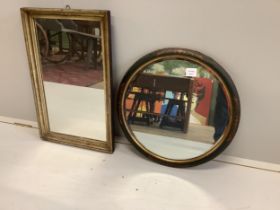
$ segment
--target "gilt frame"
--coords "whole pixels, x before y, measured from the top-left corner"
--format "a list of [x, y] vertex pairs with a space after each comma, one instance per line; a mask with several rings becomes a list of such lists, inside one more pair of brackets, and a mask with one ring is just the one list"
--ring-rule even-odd
[[[112, 153], [114, 149], [113, 139], [112, 110], [112, 91], [111, 60], [110, 37], [110, 11], [104, 10], [89, 10], [67, 9], [57, 9], [35, 8], [21, 8], [21, 14], [24, 34], [32, 84], [40, 135], [42, 139], [53, 142], [94, 150], [110, 153]], [[35, 18], [64, 19], [95, 21], [100, 21], [102, 36], [102, 55], [105, 87], [106, 125], [106, 141], [101, 141], [79, 136], [76, 136], [54, 132], [50, 130], [46, 100], [42, 76], [42, 70], [36, 34]]]

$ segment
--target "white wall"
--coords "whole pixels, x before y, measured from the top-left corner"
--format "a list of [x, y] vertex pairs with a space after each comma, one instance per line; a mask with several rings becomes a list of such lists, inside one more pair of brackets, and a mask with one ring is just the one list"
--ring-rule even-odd
[[31, 120], [35, 120], [35, 112], [33, 103], [31, 86], [20, 17], [19, 8], [24, 6], [45, 7], [63, 7], [69, 3], [72, 8], [91, 9], [106, 9], [111, 10], [112, 18], [112, 40], [115, 87], [130, 66], [140, 57], [153, 50], [166, 47], [184, 47], [200, 51], [214, 58], [220, 64], [225, 67], [234, 80], [240, 94], [242, 109], [242, 116], [240, 126], [234, 141], [225, 152], [225, 154], [251, 159], [276, 163], [280, 163], [279, 149], [280, 145], [279, 131], [280, 119], [279, 109], [280, 105], [280, 87], [278, 83], [280, 74], [278, 62], [280, 58], [280, 0], [213, 0], [209, 1], [205, 0], [114, 0], [99, 1], [95, 0], [48, 0], [44, 1], [32, 0], [11, 0], [2, 2], [0, 17], [1, 22], [0, 45], [1, 68], [0, 73], [0, 115]]

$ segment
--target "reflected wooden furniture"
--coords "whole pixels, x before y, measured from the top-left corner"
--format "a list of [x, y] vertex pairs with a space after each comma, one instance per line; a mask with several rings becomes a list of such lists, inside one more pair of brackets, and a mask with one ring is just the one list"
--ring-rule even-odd
[[[128, 113], [127, 119], [129, 123], [134, 123], [135, 121], [139, 121], [144, 122], [148, 127], [151, 122], [159, 122], [160, 129], [166, 126], [178, 128], [187, 133], [191, 109], [192, 95], [193, 83], [193, 79], [186, 77], [179, 77], [142, 73], [131, 85], [126, 98], [131, 97], [133, 98], [133, 102], [130, 108], [131, 109], [127, 109]], [[155, 113], [155, 104], [157, 100], [163, 102], [167, 100], [168, 101], [164, 113]], [[171, 98], [166, 96], [166, 91], [172, 91], [175, 96]], [[172, 116], [172, 109], [176, 106], [177, 111], [175, 116]], [[139, 109], [144, 104], [145, 111]]]
[[[93, 22], [81, 20], [55, 19], [37, 19], [36, 22], [41, 39], [39, 39], [40, 47], [45, 50], [40, 54], [48, 61], [54, 63], [60, 63], [75, 56], [78, 56], [78, 60], [85, 60], [88, 69], [91, 65], [95, 68], [97, 68], [98, 62], [98, 58], [100, 58], [101, 52], [101, 36], [95, 34], [95, 29], [98, 29], [100, 34], [100, 23], [96, 21]], [[51, 46], [58, 47], [58, 52], [54, 53], [49, 52], [52, 50]], [[51, 58], [51, 54], [56, 54], [55, 58]], [[67, 41], [66, 48], [62, 44]], [[86, 56], [84, 55], [86, 51]], [[62, 35], [65, 33], [65, 36]]]
[[98, 59], [101, 54], [101, 38], [99, 34], [96, 34], [95, 28], [96, 29], [98, 29], [100, 34], [100, 23], [98, 22], [96, 22], [82, 21], [77, 20], [75, 21], [78, 25], [78, 30], [83, 33], [93, 35], [90, 37], [88, 37], [86, 45], [88, 46], [87, 49], [87, 58], [86, 58], [88, 65], [92, 63], [94, 68], [96, 68], [98, 63]]

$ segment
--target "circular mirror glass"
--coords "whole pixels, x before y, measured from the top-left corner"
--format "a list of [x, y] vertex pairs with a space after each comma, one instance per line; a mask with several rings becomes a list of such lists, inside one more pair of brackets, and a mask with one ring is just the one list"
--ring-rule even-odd
[[164, 49], [149, 54], [140, 59], [133, 65], [125, 76], [121, 84], [119, 92], [118, 108], [120, 123], [128, 139], [142, 152], [149, 157], [163, 164], [174, 166], [191, 166], [196, 165], [211, 159], [218, 155], [230, 142], [235, 134], [238, 126], [240, 111], [239, 97], [233, 82], [225, 70], [212, 59], [200, 53], [185, 49], [179, 49]]

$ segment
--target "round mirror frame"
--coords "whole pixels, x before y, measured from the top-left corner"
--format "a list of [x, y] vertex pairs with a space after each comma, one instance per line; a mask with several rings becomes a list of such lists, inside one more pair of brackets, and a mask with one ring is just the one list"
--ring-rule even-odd
[[[174, 167], [188, 167], [198, 165], [214, 158], [222, 152], [231, 142], [237, 131], [240, 118], [240, 102], [237, 90], [231, 78], [224, 68], [211, 58], [199, 52], [182, 48], [165, 48], [153, 52], [146, 55], [133, 64], [122, 80], [118, 92], [117, 106], [120, 125], [126, 137], [137, 149], [139, 151], [147, 157], [161, 164]], [[126, 95], [130, 82], [134, 80], [146, 67], [157, 62], [160, 62], [169, 59], [174, 59], [190, 61], [202, 66], [216, 77], [221, 84], [222, 89], [225, 91], [229, 106], [229, 122], [221, 138], [216, 142], [212, 148], [201, 155], [193, 158], [182, 160], [169, 159], [158, 155], [152, 151], [148, 150], [144, 145], [139, 142], [133, 133], [126, 121], [124, 108], [123, 110]]]

